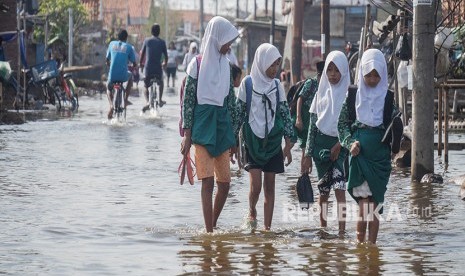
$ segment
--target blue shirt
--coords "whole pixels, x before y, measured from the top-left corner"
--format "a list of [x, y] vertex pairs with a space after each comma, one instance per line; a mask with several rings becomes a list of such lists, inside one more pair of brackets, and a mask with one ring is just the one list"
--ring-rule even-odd
[[107, 59], [110, 60], [109, 81], [122, 81], [124, 82], [128, 80], [128, 62], [136, 63], [135, 57], [135, 53], [133, 49], [132, 45], [125, 42], [119, 41], [112, 41], [109, 45], [106, 56]]

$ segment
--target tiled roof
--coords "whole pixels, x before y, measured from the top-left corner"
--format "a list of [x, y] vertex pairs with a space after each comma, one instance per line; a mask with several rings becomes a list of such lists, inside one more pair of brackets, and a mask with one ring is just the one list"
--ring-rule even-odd
[[104, 19], [104, 26], [109, 26], [113, 17], [114, 16], [122, 21], [123, 24], [126, 24], [129, 15], [129, 24], [145, 24], [145, 21], [149, 16], [151, 4], [152, 0], [101, 0]]

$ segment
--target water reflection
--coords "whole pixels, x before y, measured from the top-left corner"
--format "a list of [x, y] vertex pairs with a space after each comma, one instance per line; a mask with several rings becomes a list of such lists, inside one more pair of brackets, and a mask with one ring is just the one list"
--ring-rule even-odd
[[354, 252], [357, 257], [358, 265], [356, 270], [358, 275], [380, 275], [383, 271], [382, 267], [383, 263], [381, 260], [381, 250], [378, 246], [367, 244], [358, 244]]
[[201, 274], [211, 275], [215, 274], [226, 275], [233, 271], [233, 267], [231, 265], [230, 256], [234, 251], [234, 244], [229, 241], [223, 241], [219, 236], [208, 235], [210, 236], [195, 237], [187, 243], [189, 250], [182, 250], [178, 253], [181, 257], [185, 272], [204, 272]]

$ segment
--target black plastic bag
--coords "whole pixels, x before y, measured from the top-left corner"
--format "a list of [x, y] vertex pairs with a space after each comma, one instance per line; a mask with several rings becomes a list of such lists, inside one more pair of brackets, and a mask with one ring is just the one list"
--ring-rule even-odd
[[307, 203], [307, 206], [301, 205], [302, 207], [300, 208], [304, 209], [308, 209], [310, 208], [310, 204], [314, 202], [314, 196], [312, 187], [310, 179], [308, 174], [302, 174], [299, 178], [296, 185], [296, 190], [298, 197], [299, 202], [302, 203]]

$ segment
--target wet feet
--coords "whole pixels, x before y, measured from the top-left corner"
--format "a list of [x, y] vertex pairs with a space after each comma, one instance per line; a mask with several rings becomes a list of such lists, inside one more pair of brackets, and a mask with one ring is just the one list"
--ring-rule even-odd
[[257, 227], [257, 220], [258, 219], [254, 218], [249, 217], [248, 222], [248, 227], [253, 230], [255, 230]]
[[109, 121], [110, 120], [111, 120], [113, 116], [113, 108], [109, 108], [111, 109], [109, 110], [107, 116]]
[[149, 107], [151, 106], [147, 105], [142, 108], [142, 112], [145, 113], [145, 111], [149, 110], [151, 108]]

